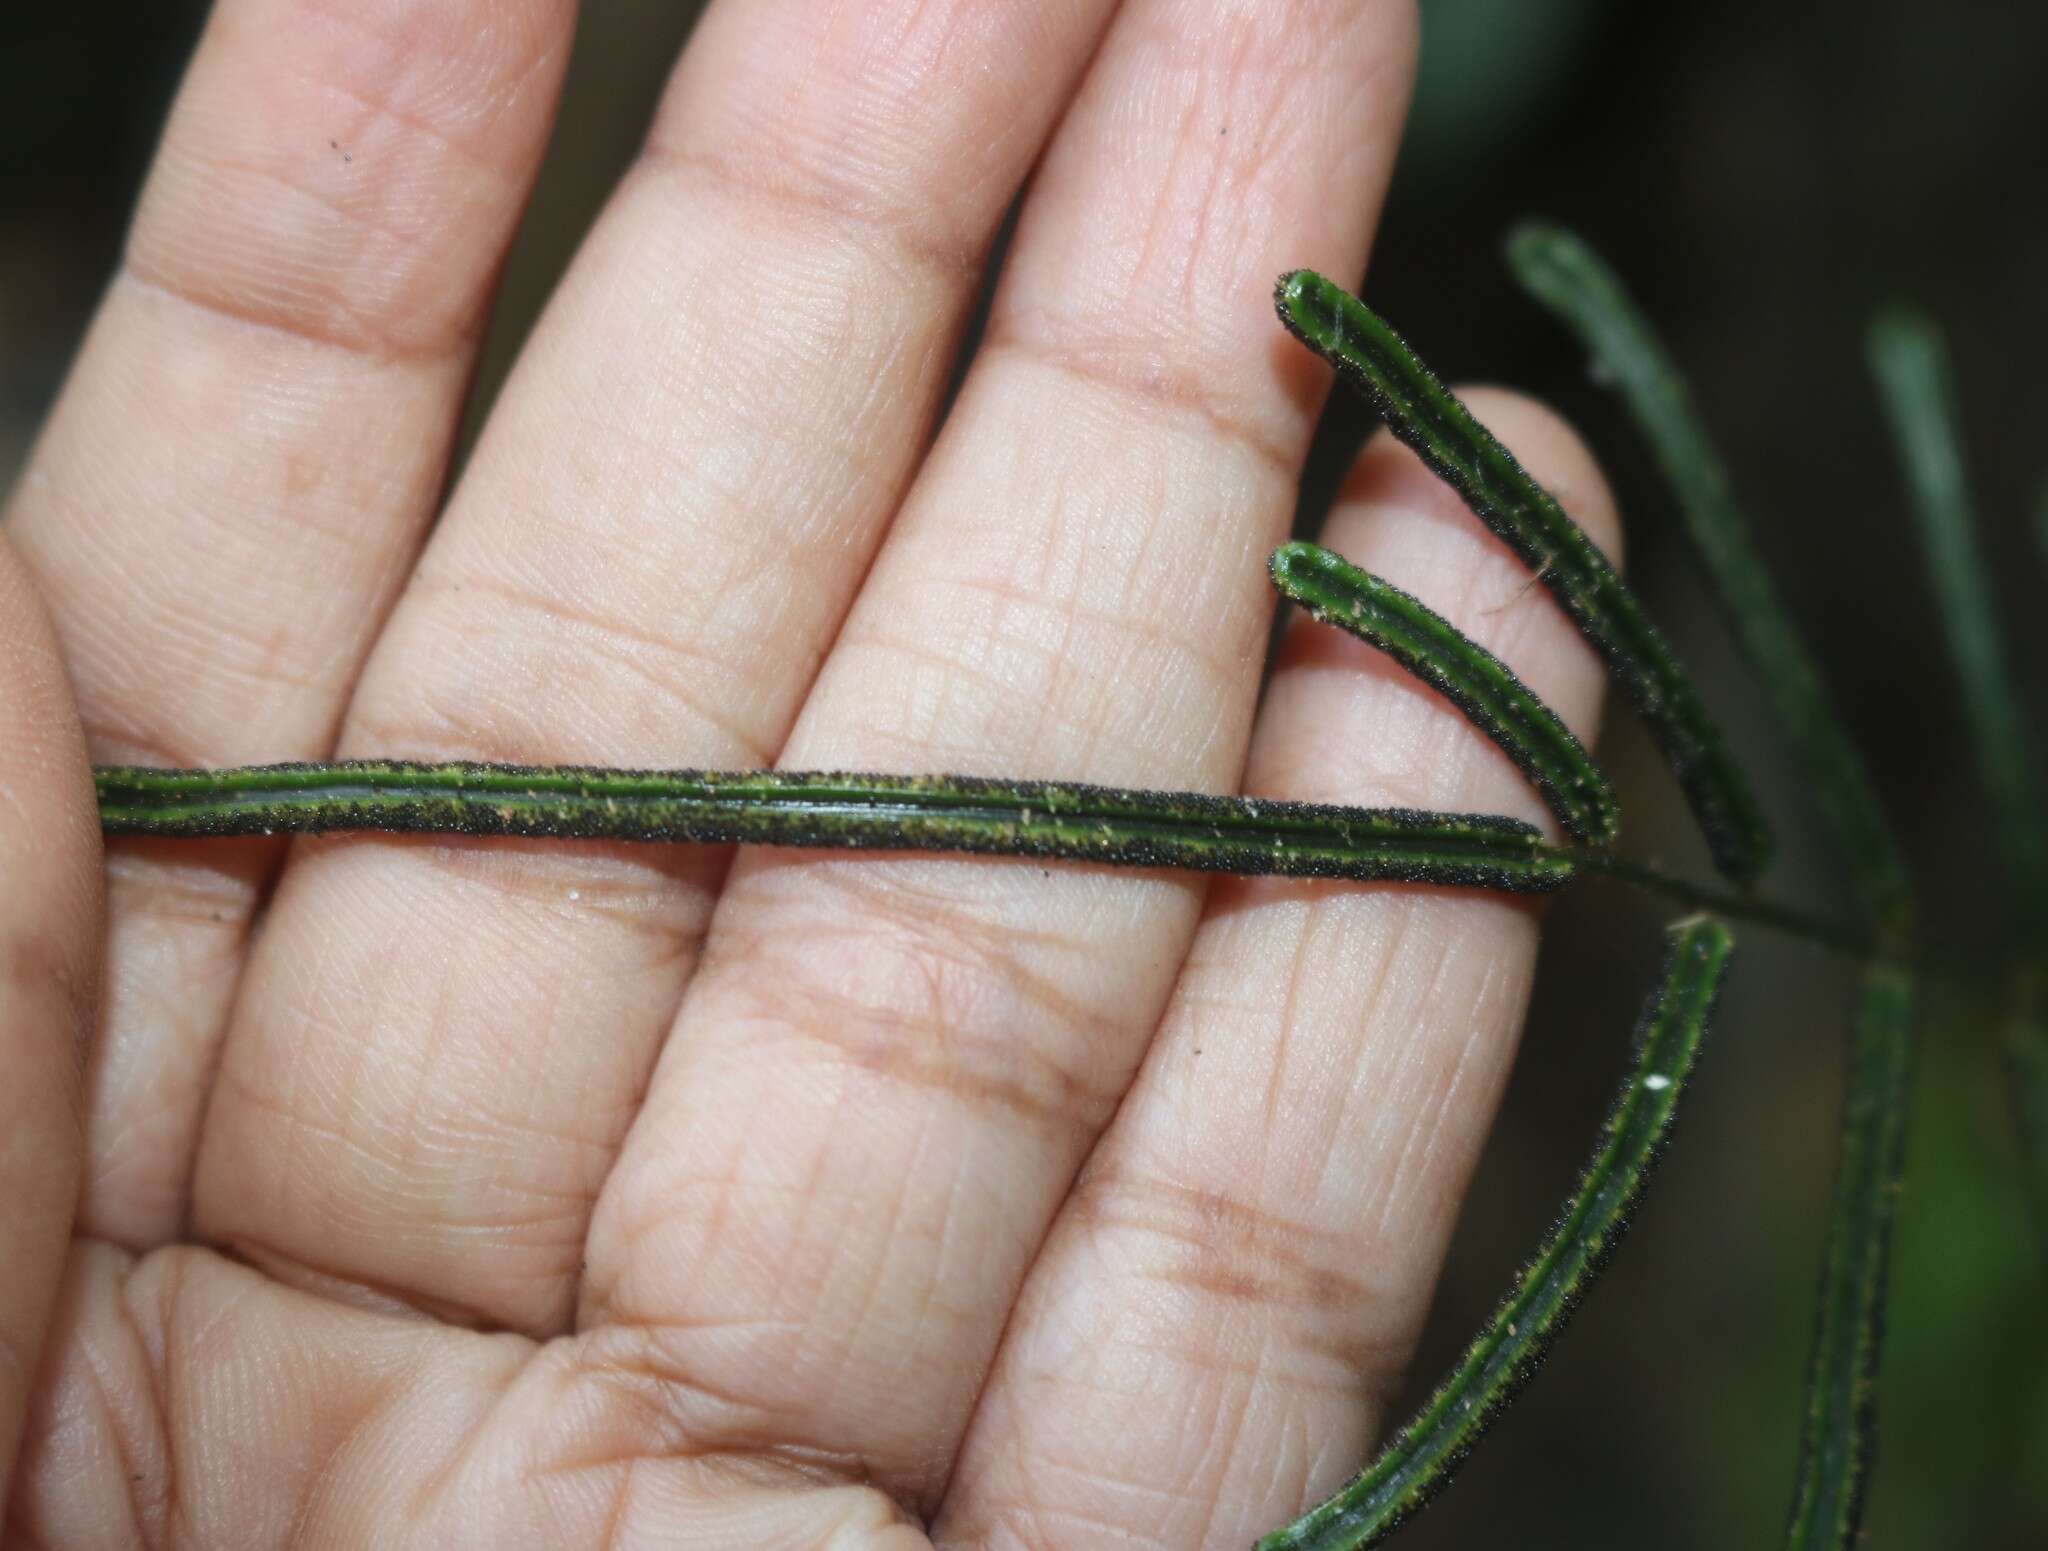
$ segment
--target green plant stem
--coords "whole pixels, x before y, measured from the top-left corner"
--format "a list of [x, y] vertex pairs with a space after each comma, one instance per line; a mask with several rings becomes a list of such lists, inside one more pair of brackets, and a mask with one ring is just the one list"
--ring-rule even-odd
[[1560, 850], [1585, 873], [1603, 875], [1643, 891], [1653, 893], [1695, 909], [1755, 924], [1858, 959], [1867, 959], [1879, 950], [1867, 931], [1849, 927], [1773, 901], [1698, 884], [1637, 861], [1592, 848], [1563, 846]]
[[1584, 532], [1420, 360], [1395, 331], [1356, 298], [1326, 278], [1305, 269], [1282, 276], [1275, 290], [1276, 308], [1285, 327], [1335, 367], [1341, 380], [1366, 396], [1385, 417], [1389, 428], [1458, 493], [1472, 511], [1528, 564], [1604, 659], [1663, 749], [1705, 833], [1717, 866], [1738, 883], [1754, 883], [1769, 859], [1769, 833], [1749, 787], [1687, 674], [1634, 595]]
[[1784, 730], [1803, 760], [1817, 798], [1850, 863], [1860, 895], [1884, 939], [1897, 950], [1910, 940], [1914, 904], [1906, 868], [1861, 757], [1844, 729], [1827, 688], [1759, 556], [1726, 472], [1692, 405], [1685, 383], [1655, 334], [1609, 268], [1574, 235], [1554, 227], [1530, 224], [1518, 228], [1508, 240], [1509, 263], [1520, 283], [1569, 325], [1616, 386], [1674, 493], [1691, 539], [1711, 576], [1715, 591]]
[[1599, 1135], [1598, 1144], [1558, 1222], [1442, 1386], [1365, 1470], [1294, 1523], [1261, 1539], [1256, 1551], [1360, 1551], [1385, 1539], [1443, 1488], [1483, 1432], [1527, 1382], [1623, 1236], [1670, 1130], [1675, 1108], [1706, 1030], [1732, 945], [1727, 929], [1709, 917], [1673, 926], [1660, 980], [1639, 1021], [1634, 1059]]
[[1880, 965], [1866, 972], [1854, 1020], [1839, 1155], [1823, 1266], [1792, 1510], [1787, 1535], [1787, 1551], [1839, 1551], [1856, 1539], [1869, 1472], [1889, 1253], [1905, 1132], [1915, 997], [1914, 977], [1901, 965]]

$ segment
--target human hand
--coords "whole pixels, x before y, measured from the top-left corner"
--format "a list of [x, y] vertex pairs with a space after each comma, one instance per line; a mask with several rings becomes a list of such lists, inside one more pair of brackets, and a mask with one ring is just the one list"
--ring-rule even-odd
[[[1340, 1483], [1385, 1418], [1513, 1049], [1536, 946], [1533, 907], [1507, 897], [936, 858], [421, 839], [111, 845], [104, 990], [84, 1093], [84, 1181], [68, 1263], [70, 1025], [89, 1016], [99, 873], [85, 757], [22, 579], [0, 569], [0, 837], [8, 1198], [36, 1203], [7, 1229], [0, 1453], [21, 1426], [7, 1525], [25, 1543], [812, 1547], [1242, 1545]], [[571, 19], [565, 3], [220, 3], [176, 109], [120, 274], [9, 510], [7, 530], [48, 610], [95, 760], [193, 764], [365, 755], [665, 766], [946, 770], [1545, 815], [1507, 761], [1436, 697], [1334, 632], [1296, 631], [1258, 708], [1269, 608], [1263, 556], [1286, 532], [1326, 373], [1272, 321], [1272, 277], [1299, 264], [1355, 276], [1395, 151], [1414, 45], [1407, 0], [716, 1], [683, 60], [649, 142], [541, 323], [430, 539], [473, 348], [551, 116]], [[1446, 612], [1590, 737], [1602, 674], [1546, 594], [1408, 454], [1381, 438], [1349, 478], [1324, 540]], [[1470, 401], [1612, 552], [1615, 520], [1597, 473], [1556, 421], [1507, 394]], [[934, 427], [995, 226], [1033, 175], [989, 326], [942, 428]]]

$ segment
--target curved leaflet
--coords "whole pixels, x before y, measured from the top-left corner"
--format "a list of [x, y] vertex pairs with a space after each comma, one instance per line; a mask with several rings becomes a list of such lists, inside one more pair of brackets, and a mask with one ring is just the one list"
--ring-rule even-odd
[[1633, 1063], [1601, 1132], [1597, 1148], [1558, 1223], [1457, 1366], [1424, 1407], [1360, 1475], [1294, 1523], [1261, 1539], [1255, 1551], [1358, 1551], [1381, 1542], [1444, 1487], [1482, 1433], [1525, 1384], [1623, 1235], [1670, 1128], [1676, 1102], [1695, 1061], [1733, 945], [1727, 929], [1711, 917], [1697, 917], [1672, 927], [1659, 983], [1640, 1019]]
[[1619, 806], [1611, 784], [1580, 742], [1549, 707], [1522, 683], [1507, 665], [1414, 597], [1314, 544], [1293, 541], [1274, 550], [1270, 568], [1275, 587], [1319, 622], [1331, 624], [1373, 645], [1441, 693], [1510, 758], [1538, 790], [1564, 830], [1576, 839], [1601, 844], [1615, 839], [1619, 829]]

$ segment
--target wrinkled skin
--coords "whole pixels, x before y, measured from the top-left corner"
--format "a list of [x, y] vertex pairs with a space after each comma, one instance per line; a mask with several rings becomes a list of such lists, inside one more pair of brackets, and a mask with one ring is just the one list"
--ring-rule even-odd
[[[627, 764], [955, 770], [1543, 815], [1512, 769], [1440, 700], [1334, 632], [1295, 628], [1262, 705], [1267, 549], [1285, 534], [1327, 375], [1271, 318], [1271, 278], [1293, 265], [1359, 275], [1399, 136], [1416, 38], [1409, 0], [715, 0], [679, 65], [647, 142], [544, 316], [453, 493], [444, 475], [492, 285], [548, 133], [573, 17], [561, 0], [221, 0], [179, 97], [117, 277], [6, 513], [0, 609], [0, 1407], [10, 1546], [1240, 1547], [1341, 1482], [1383, 1427], [1511, 1056], [1536, 949], [1534, 909], [1501, 897], [939, 858], [358, 837], [99, 847], [87, 760], [220, 764], [341, 754]], [[1546, 595], [1405, 452], [1377, 440], [1346, 483], [1324, 540], [1447, 612], [1591, 736], [1601, 675]], [[1506, 393], [1472, 402], [1610, 550], [1616, 522], [1598, 473], [1555, 419]], [[990, 324], [943, 425], [938, 414], [998, 221], [1029, 182]]]

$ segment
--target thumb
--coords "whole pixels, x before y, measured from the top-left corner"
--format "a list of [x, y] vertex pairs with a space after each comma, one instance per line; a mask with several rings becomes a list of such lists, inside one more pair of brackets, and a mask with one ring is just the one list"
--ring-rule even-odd
[[80, 1173], [82, 1072], [99, 990], [102, 929], [101, 850], [97, 813], [83, 736], [51, 628], [12, 548], [0, 534], [0, 1269], [0, 1490], [1, 1505], [22, 1434], [28, 1398], [66, 1253]]

